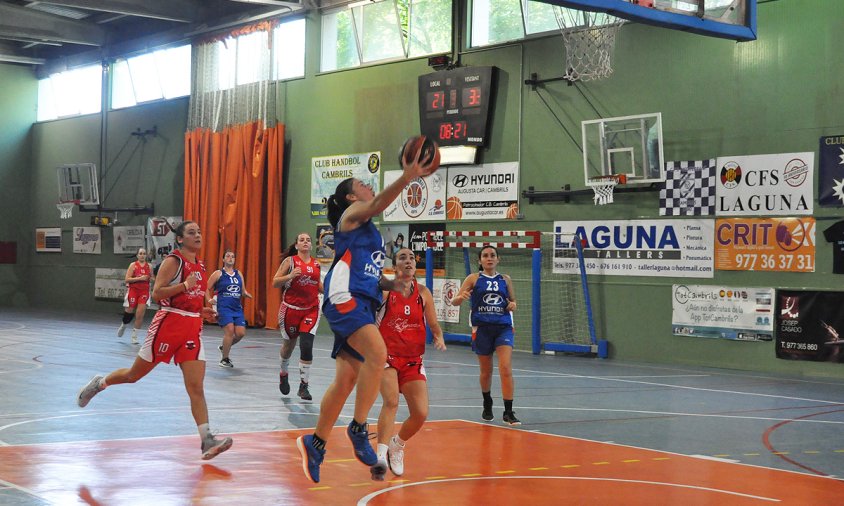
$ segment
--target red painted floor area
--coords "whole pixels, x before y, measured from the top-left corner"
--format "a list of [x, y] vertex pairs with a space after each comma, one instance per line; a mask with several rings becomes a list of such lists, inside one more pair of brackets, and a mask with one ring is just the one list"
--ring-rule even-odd
[[445, 505], [506, 503], [523, 505], [614, 504], [744, 505], [759, 504], [814, 505], [840, 504], [844, 493], [844, 483], [834, 479], [529, 432], [499, 426], [461, 421], [430, 422], [406, 447], [406, 473], [402, 478], [373, 483], [367, 468], [355, 460], [342, 428], [333, 430], [320, 484], [312, 484], [303, 474], [294, 439], [306, 430], [235, 434], [233, 448], [210, 462], [201, 462], [198, 436], [0, 447], [0, 480], [20, 491], [56, 504], [138, 505], [295, 504]]

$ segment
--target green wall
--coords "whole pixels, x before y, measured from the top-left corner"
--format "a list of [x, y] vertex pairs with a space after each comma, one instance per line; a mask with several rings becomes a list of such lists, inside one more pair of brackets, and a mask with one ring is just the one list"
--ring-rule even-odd
[[[74, 226], [90, 226], [91, 213], [81, 212], [75, 207], [71, 219], [61, 220], [55, 205], [57, 197], [56, 167], [68, 163], [94, 162], [100, 171], [105, 166], [104, 181], [100, 188], [101, 204], [107, 208], [128, 208], [153, 206], [157, 215], [181, 215], [183, 204], [184, 133], [186, 129], [188, 99], [184, 98], [114, 111], [107, 116], [106, 164], [100, 163], [101, 115], [96, 115], [39, 123], [33, 127], [32, 174], [32, 210], [28, 217], [27, 245], [28, 277], [27, 294], [32, 306], [63, 308], [121, 313], [120, 302], [94, 299], [94, 268], [127, 268], [134, 256], [113, 254], [113, 237], [111, 228], [102, 228], [102, 255], [72, 254], [72, 230]], [[31, 238], [35, 227], [62, 227], [63, 253], [35, 253]], [[118, 225], [145, 225], [148, 215], [117, 213]], [[143, 140], [131, 134], [139, 129], [144, 132], [154, 127], [158, 133]]]
[[[522, 83], [535, 72], [541, 78], [557, 77], [564, 71], [560, 36], [551, 36], [465, 53], [460, 58], [463, 65], [495, 65], [500, 69], [489, 146], [482, 154], [484, 162], [521, 161], [521, 188], [557, 189], [566, 184], [583, 189], [581, 154], [566, 132], [579, 139], [581, 121], [603, 117], [662, 112], [666, 160], [817, 150], [819, 136], [844, 134], [843, 69], [839, 55], [844, 37], [844, 13], [836, 3], [823, 0], [781, 0], [758, 5], [758, 41], [739, 43], [630, 23], [619, 31], [612, 78], [568, 87], [564, 82], [549, 83], [535, 91]], [[309, 44], [307, 77], [277, 85], [280, 120], [286, 125], [287, 146], [284, 197], [285, 239], [290, 242], [298, 231], [314, 232], [315, 224], [325, 222], [309, 217], [310, 157], [377, 150], [384, 154], [385, 170], [398, 168], [393, 155], [404, 139], [418, 130], [417, 76], [430, 71], [423, 59], [318, 75], [319, 20], [313, 13], [308, 22]], [[747, 343], [671, 336], [671, 286], [682, 278], [593, 277], [591, 283], [599, 335], [611, 341], [611, 358], [689, 364], [844, 378], [841, 365], [776, 360], [772, 343]], [[178, 214], [181, 210], [182, 136], [185, 128], [186, 102], [177, 100], [109, 114], [109, 161], [133, 129], [159, 125], [169, 143], [148, 149], [162, 160], [140, 174], [143, 191], [153, 191], [157, 214]], [[97, 161], [99, 146], [99, 116], [39, 124], [34, 129], [32, 152], [33, 179], [30, 193], [35, 196], [30, 227], [60, 225], [54, 205], [54, 166], [62, 161]], [[52, 256], [26, 253], [32, 285], [28, 293], [32, 304], [115, 310], [115, 303], [93, 302], [92, 266], [123, 267], [129, 259], [65, 254]], [[550, 230], [553, 220], [659, 219], [657, 193], [619, 194], [611, 206], [594, 206], [590, 197], [574, 197], [570, 203], [521, 204], [524, 219], [516, 228]], [[840, 278], [831, 275], [831, 247], [820, 239], [816, 273], [716, 272], [714, 279], [692, 281], [697, 284], [840, 290]], [[841, 209], [815, 208], [819, 231], [842, 216]], [[126, 199], [108, 205], [147, 204], [150, 197], [128, 198], [135, 187], [125, 187]], [[486, 223], [465, 223], [460, 228], [484, 228]], [[488, 228], [515, 228], [510, 222]], [[55, 279], [68, 280], [56, 289]], [[103, 249], [111, 251], [108, 237]]]
[[30, 186], [31, 166], [30, 158], [31, 146], [31, 127], [36, 118], [37, 90], [37, 80], [27, 67], [0, 63], [0, 112], [0, 196], [0, 242], [17, 242], [17, 264], [0, 264], [0, 306], [8, 305], [23, 306], [28, 305], [25, 289], [26, 269], [28, 245], [24, 238], [29, 230], [25, 219], [30, 211], [26, 196]]

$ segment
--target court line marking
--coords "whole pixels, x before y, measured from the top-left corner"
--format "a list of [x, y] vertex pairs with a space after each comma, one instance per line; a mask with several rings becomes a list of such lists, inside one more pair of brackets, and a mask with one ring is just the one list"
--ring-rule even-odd
[[16, 490], [23, 493], [42, 500], [49, 502], [46, 497], [40, 495], [34, 491], [7, 481], [0, 478], [0, 483], [6, 488]]
[[363, 497], [357, 502], [357, 506], [365, 506], [373, 499], [385, 493], [395, 491], [404, 488], [427, 485], [454, 482], [484, 480], [542, 479], [578, 480], [587, 481], [612, 482], [654, 485], [666, 487], [679, 488], [704, 491], [772, 502], [781, 502], [780, 499], [759, 496], [715, 488], [642, 480], [634, 480], [611, 478], [581, 477], [523, 476], [496, 476], [492, 477], [462, 478], [445, 479], [425, 482], [417, 482], [398, 485], [375, 491]]
[[797, 397], [729, 390], [687, 386], [645, 381], [640, 381], [611, 377], [605, 377], [589, 375], [581, 375], [561, 373], [557, 373], [546, 371], [537, 371], [529, 369], [513, 368], [514, 372], [518, 371], [534, 374], [539, 373], [545, 375], [557, 376], [565, 378], [573, 378], [625, 383], [646, 385], [685, 390], [737, 395], [779, 399], [794, 400], [839, 405], [844, 404], [842, 401], [834, 401]]

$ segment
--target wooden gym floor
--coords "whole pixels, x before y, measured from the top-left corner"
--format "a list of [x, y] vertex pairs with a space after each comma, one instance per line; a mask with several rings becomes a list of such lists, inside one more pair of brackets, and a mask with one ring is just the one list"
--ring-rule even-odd
[[[120, 317], [0, 309], [0, 393], [0, 504], [10, 505], [349, 504], [533, 504], [834, 505], [844, 496], [844, 455], [844, 381], [790, 378], [715, 369], [624, 363], [607, 360], [515, 354], [516, 412], [525, 424], [515, 429], [500, 424], [501, 402], [498, 381], [493, 382], [496, 421], [481, 423], [476, 361], [469, 348], [452, 344], [446, 352], [429, 351], [426, 358], [431, 401], [429, 423], [407, 446], [405, 476], [373, 483], [367, 468], [354, 460], [343, 430], [336, 427], [330, 439], [320, 485], [304, 478], [294, 439], [314, 427], [320, 398], [334, 374], [327, 336], [318, 336], [311, 384], [314, 404], [279, 395], [277, 387], [279, 337], [273, 332], [249, 328], [246, 340], [232, 351], [234, 370], [217, 367], [220, 329], [207, 327], [208, 370], [205, 387], [214, 431], [234, 436], [234, 448], [210, 461], [200, 461], [199, 443], [177, 367], [162, 365], [137, 384], [110, 387], [82, 410], [75, 405], [76, 392], [92, 375], [130, 364], [138, 348], [114, 334]], [[348, 424], [351, 409], [348, 403], [339, 423]]]

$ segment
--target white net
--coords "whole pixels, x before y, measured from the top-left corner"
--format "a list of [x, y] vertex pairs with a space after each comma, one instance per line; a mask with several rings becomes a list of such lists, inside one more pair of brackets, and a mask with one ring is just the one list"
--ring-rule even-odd
[[626, 21], [605, 13], [584, 11], [555, 6], [555, 15], [562, 34], [565, 47], [565, 59], [566, 71], [564, 77], [570, 81], [585, 81], [609, 77], [613, 72], [612, 61], [618, 28]]
[[[517, 310], [513, 312], [515, 335], [515, 349], [519, 351], [533, 351], [533, 330], [532, 309], [534, 305], [534, 286], [540, 289], [540, 341], [543, 346], [548, 343], [558, 343], [581, 346], [586, 350], [591, 350], [591, 338], [585, 295], [579, 270], [556, 272], [554, 266], [556, 253], [558, 262], [573, 262], [578, 265], [577, 250], [573, 248], [554, 248], [555, 238], [567, 245], [571, 245], [572, 234], [556, 236], [552, 233], [543, 233], [541, 237], [542, 258], [539, 276], [533, 274], [533, 249], [497, 248], [500, 258], [499, 271], [510, 276], [518, 303]], [[456, 284], [455, 290], [467, 275], [466, 266], [468, 262], [469, 272], [477, 272], [479, 247], [466, 248], [446, 246], [442, 249], [446, 258], [444, 267], [446, 283]], [[470, 334], [470, 305], [464, 302], [459, 311], [459, 322], [439, 321], [445, 333]], [[467, 240], [482, 240], [485, 238], [472, 238]], [[498, 238], [489, 238], [492, 243]]]
[[584, 279], [579, 272], [579, 261], [576, 248], [572, 242], [575, 238], [575, 234], [543, 233], [542, 240], [542, 280], [541, 287], [542, 309], [541, 316], [542, 342], [575, 345], [591, 348], [592, 342], [590, 328], [590, 316], [587, 310], [587, 300], [583, 284]]
[[56, 204], [56, 206], [60, 213], [60, 219], [68, 219], [72, 217], [72, 210], [76, 203], [72, 202], [61, 202]]
[[625, 183], [627, 178], [623, 175], [612, 175], [608, 176], [589, 177], [589, 186], [591, 186], [594, 192], [593, 200], [595, 205], [604, 205], [613, 203], [614, 199], [614, 188], [620, 183]]

